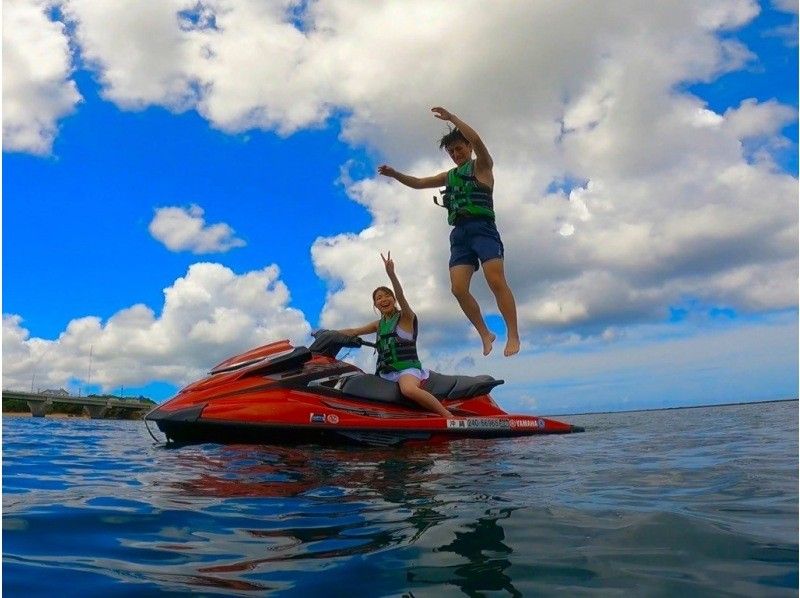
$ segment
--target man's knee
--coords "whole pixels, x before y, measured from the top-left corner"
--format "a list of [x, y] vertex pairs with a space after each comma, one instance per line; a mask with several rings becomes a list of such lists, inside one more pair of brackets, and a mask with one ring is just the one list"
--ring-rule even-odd
[[484, 267], [484, 273], [487, 284], [492, 292], [496, 293], [503, 290], [508, 286], [504, 274], [502, 267], [493, 266], [488, 268]]
[[469, 294], [469, 288], [467, 285], [459, 284], [451, 284], [451, 292], [457, 300], [461, 301], [467, 298]]
[[470, 284], [474, 271], [469, 265], [459, 265], [450, 269], [451, 292], [460, 303], [469, 298], [470, 294], [469, 292]]
[[507, 283], [505, 279], [502, 275], [486, 276], [487, 284], [491, 291], [495, 294], [499, 292], [504, 291], [507, 287]]

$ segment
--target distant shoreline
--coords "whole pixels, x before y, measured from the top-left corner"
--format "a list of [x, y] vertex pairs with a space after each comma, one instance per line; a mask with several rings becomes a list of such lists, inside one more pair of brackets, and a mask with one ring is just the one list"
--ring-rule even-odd
[[[55, 413], [47, 413], [43, 419], [51, 418], [54, 419], [90, 419], [89, 415], [81, 414]], [[2, 411], [2, 417], [34, 417], [32, 413], [28, 412], [20, 412]]]
[[745, 405], [766, 404], [792, 402], [798, 402], [798, 398], [792, 398], [788, 399], [778, 399], [759, 401], [752, 401], [725, 403], [696, 405], [631, 409], [615, 411], [568, 413], [545, 415], [540, 417], [567, 417], [574, 416], [631, 413], [673, 410], [709, 408], [718, 407], [729, 407]]
[[[111, 417], [91, 418], [88, 414], [84, 413], [75, 414], [56, 412], [49, 412], [43, 417], [36, 417], [36, 419], [77, 419], [88, 420], [92, 419], [109, 420], [128, 420], [133, 421], [140, 420], [142, 417]], [[2, 417], [4, 418], [8, 417], [15, 418], [34, 418], [33, 414], [29, 412], [13, 411], [2, 411]]]

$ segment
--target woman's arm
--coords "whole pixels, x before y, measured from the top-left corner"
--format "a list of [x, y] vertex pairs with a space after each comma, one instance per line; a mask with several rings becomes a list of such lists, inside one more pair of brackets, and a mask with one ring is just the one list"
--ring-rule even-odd
[[335, 331], [348, 336], [359, 336], [365, 334], [376, 333], [378, 329], [378, 322], [377, 321], [370, 323], [363, 326], [351, 328], [337, 330]]
[[420, 189], [441, 187], [445, 185], [447, 180], [447, 173], [445, 172], [427, 177], [415, 177], [402, 173], [387, 165], [382, 165], [377, 169], [380, 174], [397, 180], [401, 183], [409, 187], [416, 189]]
[[404, 295], [402, 287], [396, 275], [394, 268], [394, 263], [390, 256], [390, 252], [388, 252], [386, 258], [381, 254], [386, 270], [392, 285], [395, 296], [401, 310], [401, 317], [398, 325], [403, 328], [406, 332], [413, 332], [413, 327], [414, 313], [407, 301]]

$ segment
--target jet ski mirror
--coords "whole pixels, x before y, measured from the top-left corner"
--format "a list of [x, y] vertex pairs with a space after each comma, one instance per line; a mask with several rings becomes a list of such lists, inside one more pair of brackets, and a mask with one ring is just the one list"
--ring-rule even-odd
[[316, 339], [309, 348], [310, 352], [319, 353], [334, 358], [342, 348], [357, 348], [364, 345], [374, 347], [374, 343], [368, 342], [357, 336], [348, 336], [333, 330], [321, 329], [311, 334]]

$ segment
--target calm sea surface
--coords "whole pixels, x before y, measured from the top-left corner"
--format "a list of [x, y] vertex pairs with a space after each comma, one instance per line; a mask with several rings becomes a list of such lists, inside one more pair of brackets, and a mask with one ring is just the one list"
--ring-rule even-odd
[[583, 596], [797, 596], [798, 579], [798, 403], [789, 402], [647, 412], [574, 416], [562, 419], [587, 427], [585, 434], [498, 440], [463, 440], [427, 448], [388, 449], [202, 445], [172, 449], [153, 444], [142, 422], [3, 418], [3, 592], [5, 596], [140, 596], [174, 594], [260, 596]]

